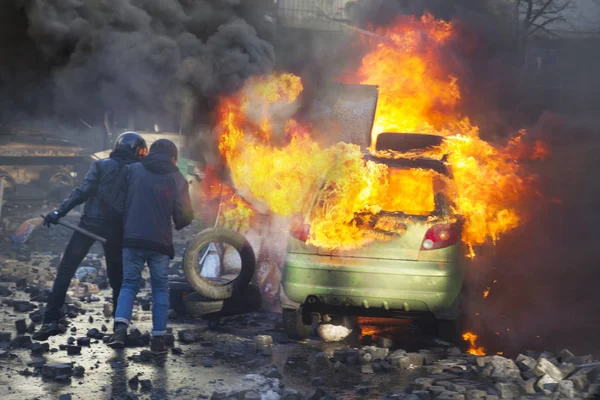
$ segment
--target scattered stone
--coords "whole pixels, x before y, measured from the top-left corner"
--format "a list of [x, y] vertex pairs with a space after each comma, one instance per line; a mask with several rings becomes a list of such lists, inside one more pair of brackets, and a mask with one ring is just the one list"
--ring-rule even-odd
[[483, 399], [487, 398], [488, 394], [486, 391], [475, 389], [467, 391], [466, 396], [466, 400], [476, 400]]
[[494, 354], [494, 356], [480, 357], [476, 360], [479, 365], [483, 361], [484, 366], [481, 372], [483, 376], [498, 380], [499, 381], [509, 381], [520, 378], [520, 370], [514, 361]]
[[353, 331], [342, 325], [326, 324], [320, 324], [317, 328], [317, 333], [322, 340], [327, 343], [338, 342], [343, 340], [349, 336]]
[[49, 343], [32, 343], [30, 347], [30, 350], [32, 354], [37, 355], [41, 355], [45, 353], [49, 352]]
[[253, 338], [255, 346], [256, 351], [265, 355], [269, 355], [272, 353], [272, 349], [273, 341], [272, 337], [268, 335], [258, 335]]
[[272, 365], [274, 366], [270, 366], [266, 371], [262, 373], [262, 375], [268, 378], [272, 378], [283, 379], [283, 377], [282, 375], [276, 366]]
[[75, 338], [71, 336], [71, 338], [70, 336], [67, 340], [67, 344], [71, 345], [75, 343], [76, 341], [76, 339]]
[[20, 312], [24, 313], [26, 312], [30, 312], [36, 309], [38, 307], [34, 304], [26, 301], [14, 301], [13, 306], [14, 311], [16, 312]]
[[520, 388], [517, 384], [511, 383], [502, 382], [498, 382], [495, 386], [501, 398], [518, 398], [520, 395]]
[[136, 375], [128, 381], [128, 384], [131, 389], [136, 390], [139, 388], [139, 384], [140, 382], [139, 377], [140, 376]]
[[107, 332], [108, 331], [108, 327], [107, 329], [106, 325], [103, 324], [101, 327], [101, 331], [103, 332]]
[[575, 398], [576, 394], [576, 393], [573, 382], [568, 380], [564, 380], [558, 383], [558, 393], [560, 397], [560, 398], [564, 398], [569, 399]]
[[68, 356], [69, 355], [77, 355], [81, 354], [81, 346], [72, 345], [68, 345], [66, 348]]
[[23, 319], [15, 321], [15, 323], [17, 334], [21, 335], [27, 333], [27, 325], [26, 320]]
[[85, 368], [82, 366], [78, 366], [73, 369], [73, 377], [77, 378], [81, 378], [84, 376], [85, 372]]
[[29, 336], [16, 336], [11, 343], [13, 347], [25, 348], [29, 348], [29, 347], [32, 343], [31, 337]]
[[6, 342], [10, 342], [12, 337], [12, 334], [9, 332], [0, 332], [0, 343]]
[[148, 362], [152, 361], [154, 357], [152, 352], [148, 350], [142, 350], [140, 354], [140, 358], [142, 362]]
[[63, 394], [58, 397], [58, 400], [72, 400], [72, 395], [69, 393], [65, 394]]
[[387, 348], [378, 347], [374, 346], [364, 346], [363, 350], [371, 355], [373, 360], [381, 360], [385, 359], [388, 355], [389, 353], [389, 349]]
[[533, 370], [535, 369], [537, 365], [537, 361], [533, 358], [522, 354], [519, 354], [516, 359], [515, 362], [519, 368], [523, 371], [529, 370]]
[[541, 377], [545, 375], [548, 375], [557, 381], [561, 381], [565, 376], [563, 372], [559, 368], [553, 364], [546, 358], [540, 358], [534, 370], [535, 376]]
[[369, 363], [365, 364], [362, 364], [361, 367], [361, 372], [364, 374], [374, 374], [373, 365]]
[[77, 342], [78, 346], [84, 346], [89, 347], [91, 342], [90, 338], [88, 337], [81, 337], [77, 339]]
[[593, 357], [590, 355], [586, 355], [584, 356], [580, 356], [566, 359], [562, 362], [573, 364], [577, 366], [593, 363]]
[[551, 395], [556, 389], [558, 385], [558, 381], [548, 375], [544, 375], [537, 383], [537, 388], [543, 393], [547, 396]]
[[458, 347], [452, 347], [448, 349], [447, 348], [446, 354], [449, 356], [459, 356], [463, 353], [462, 352]]
[[171, 351], [173, 355], [182, 355], [183, 353], [183, 352], [181, 348], [172, 348]]
[[580, 391], [584, 391], [588, 386], [592, 382], [597, 378], [600, 367], [583, 367], [571, 375], [568, 379], [573, 382], [576, 389]]
[[213, 360], [209, 359], [207, 359], [203, 361], [203, 366], [206, 368], [212, 368], [214, 365]]
[[36, 326], [35, 323], [32, 322], [28, 325], [27, 329], [27, 333], [29, 333], [33, 334], [35, 331]]
[[559, 362], [564, 362], [567, 360], [575, 357], [576, 356], [567, 349], [563, 349], [557, 354], [557, 358]]
[[72, 364], [47, 364], [42, 367], [42, 375], [45, 377], [55, 379], [59, 377], [66, 376], [72, 376], [73, 368]]
[[103, 306], [103, 314], [105, 318], [111, 318], [113, 315], [113, 309], [111, 304], [107, 303], [106, 302]]
[[141, 391], [148, 391], [152, 390], [152, 383], [149, 379], [139, 380]]
[[402, 357], [398, 357], [390, 358], [393, 367], [403, 369], [410, 369], [419, 368], [424, 365], [424, 355], [417, 353], [408, 353]]
[[181, 342], [186, 344], [193, 343], [200, 339], [196, 332], [189, 330], [182, 330], [178, 332], [178, 340]]
[[520, 381], [521, 386], [521, 390], [526, 394], [535, 394], [536, 392], [537, 377], [532, 377], [531, 379], [525, 380]]
[[87, 330], [86, 336], [89, 338], [101, 340], [102, 339], [104, 335], [102, 332], [95, 328], [94, 328]]
[[6, 286], [4, 285], [0, 285], [0, 296], [6, 297], [12, 295], [12, 291]]

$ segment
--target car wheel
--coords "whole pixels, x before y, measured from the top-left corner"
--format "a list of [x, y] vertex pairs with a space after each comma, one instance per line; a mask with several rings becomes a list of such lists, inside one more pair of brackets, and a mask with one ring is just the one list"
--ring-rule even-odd
[[[247, 240], [240, 234], [233, 231], [215, 228], [209, 228], [199, 233], [187, 246], [183, 259], [183, 269], [187, 280], [198, 293], [207, 298], [215, 300], [222, 300], [230, 298], [233, 294], [247, 287], [254, 273], [256, 260], [251, 246]], [[200, 270], [198, 268], [198, 260], [200, 250], [208, 246], [211, 242], [223, 242], [232, 246], [238, 251], [242, 261], [241, 270], [238, 276], [232, 280], [226, 282], [222, 282], [201, 276]]]
[[302, 309], [300, 308], [298, 309], [283, 309], [282, 313], [283, 317], [283, 321], [284, 329], [289, 338], [299, 340], [305, 339], [309, 337], [312, 327], [311, 325], [305, 325], [302, 320]]

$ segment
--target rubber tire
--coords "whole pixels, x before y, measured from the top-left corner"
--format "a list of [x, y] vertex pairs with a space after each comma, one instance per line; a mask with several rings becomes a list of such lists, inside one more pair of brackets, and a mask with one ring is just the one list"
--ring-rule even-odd
[[[233, 231], [217, 228], [209, 228], [199, 233], [187, 246], [183, 259], [183, 269], [187, 280], [194, 289], [201, 295], [209, 299], [216, 300], [222, 300], [230, 298], [234, 294], [246, 288], [254, 275], [256, 261], [253, 249], [247, 240], [240, 234]], [[233, 246], [239, 253], [242, 260], [242, 264], [240, 274], [233, 280], [226, 283], [217, 283], [201, 276], [197, 266], [198, 262], [199, 250], [211, 242], [224, 242]]]
[[297, 309], [283, 309], [282, 313], [284, 329], [286, 333], [290, 339], [300, 340], [307, 339], [310, 334], [312, 329], [312, 325], [305, 325], [302, 320], [302, 309], [301, 308]]

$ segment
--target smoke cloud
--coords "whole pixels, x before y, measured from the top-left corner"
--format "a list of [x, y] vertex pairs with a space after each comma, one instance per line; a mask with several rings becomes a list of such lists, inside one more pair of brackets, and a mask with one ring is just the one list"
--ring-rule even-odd
[[274, 67], [275, 55], [272, 40], [272, 26], [260, 11], [237, 0], [178, 0], [174, 1], [148, 0], [9, 0], [0, 10], [0, 101], [3, 105], [0, 117], [5, 124], [28, 118], [58, 117], [64, 119], [84, 119], [91, 124], [100, 123], [105, 111], [128, 112], [179, 121], [179, 110], [184, 101], [199, 105], [214, 96], [238, 89], [248, 76], [268, 72]]

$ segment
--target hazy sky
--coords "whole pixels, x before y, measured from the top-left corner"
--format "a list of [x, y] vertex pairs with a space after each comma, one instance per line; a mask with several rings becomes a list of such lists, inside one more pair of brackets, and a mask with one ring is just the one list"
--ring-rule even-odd
[[571, 8], [567, 12], [568, 16], [568, 20], [567, 24], [559, 24], [562, 26], [556, 26], [556, 29], [576, 30], [600, 32], [600, 0], [572, 0]]

